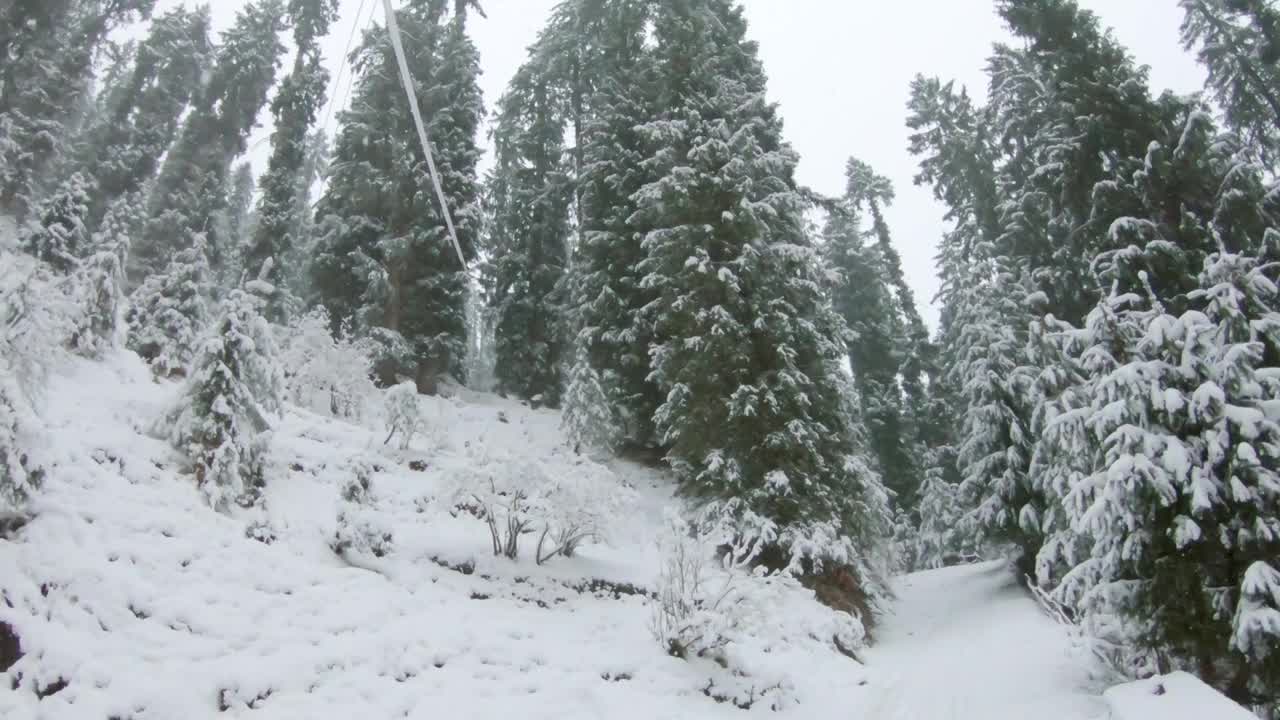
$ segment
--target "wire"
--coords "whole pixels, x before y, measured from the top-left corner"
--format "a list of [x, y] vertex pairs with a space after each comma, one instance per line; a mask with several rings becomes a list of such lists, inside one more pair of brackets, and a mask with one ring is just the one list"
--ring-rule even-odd
[[464, 272], [469, 271], [468, 264], [461, 248], [439, 177], [426, 127], [422, 117], [401, 39], [399, 28], [391, 0], [383, 0], [387, 21], [387, 25], [399, 67], [402, 82], [419, 137], [427, 162], [433, 186], [454, 248]]
[[[361, 29], [362, 25], [360, 18], [364, 13], [369, 0], [362, 0], [353, 20], [345, 50], [342, 56], [337, 75], [334, 80], [329, 102], [326, 109], [324, 122], [319, 127], [327, 132], [334, 112], [337, 95], [340, 89], [344, 73], [348, 70], [350, 56], [357, 31]], [[371, 12], [367, 23], [371, 23], [375, 13]], [[348, 97], [350, 93], [350, 83], [347, 93]]]

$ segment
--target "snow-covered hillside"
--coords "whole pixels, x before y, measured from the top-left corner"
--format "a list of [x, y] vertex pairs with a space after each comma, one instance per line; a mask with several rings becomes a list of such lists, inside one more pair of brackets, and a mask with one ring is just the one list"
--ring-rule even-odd
[[[454, 399], [420, 398], [428, 427], [408, 451], [388, 450], [383, 428], [363, 428], [291, 407], [273, 440], [265, 514], [276, 539], [270, 545], [246, 537], [246, 527], [264, 518], [214, 513], [182, 469], [183, 458], [152, 433], [180, 386], [153, 380], [150, 370], [129, 352], [98, 363], [79, 361], [55, 374], [43, 403], [55, 467], [32, 507], [37, 517], [14, 542], [0, 542], [0, 577], [4, 578], [0, 619], [16, 628], [25, 655], [11, 668], [0, 701], [0, 717], [11, 718], [433, 717], [450, 707], [462, 717], [737, 717], [742, 711], [709, 698], [702, 690], [731, 681], [718, 665], [670, 658], [651, 636], [648, 590], [657, 572], [656, 538], [673, 491], [661, 473], [621, 462], [610, 466], [616, 482], [631, 487], [607, 545], [597, 544], [539, 567], [527, 551], [519, 562], [493, 558], [486, 526], [468, 515], [447, 512], [453, 479], [487, 453], [524, 458], [552, 473], [567, 473], [586, 461], [563, 446], [558, 414], [460, 390]], [[800, 717], [840, 717], [864, 693], [865, 667], [813, 641], [771, 648], [789, 667], [789, 694]], [[372, 510], [394, 537], [392, 553], [343, 561], [331, 550], [340, 492], [357, 458], [374, 465]], [[829, 612], [801, 597], [814, 614]]]
[[[745, 711], [712, 696], [758, 697], [746, 714], [801, 718], [1083, 720], [1106, 717], [1105, 705], [1066, 633], [1042, 613], [999, 562], [900, 577], [895, 608], [874, 628], [875, 643], [858, 662], [834, 651], [814, 631], [830, 613], [800, 589], [760, 619], [773, 630], [737, 639], [728, 652], [752, 672], [743, 678], [709, 661], [670, 658], [650, 634], [652, 590], [665, 508], [676, 502], [664, 473], [618, 460], [601, 469], [626, 490], [609, 541], [539, 566], [528, 553], [518, 561], [493, 558], [485, 524], [448, 508], [456, 480], [485, 456], [519, 457], [554, 474], [595, 465], [565, 448], [557, 413], [459, 389], [452, 398], [419, 398], [428, 426], [407, 451], [388, 449], [383, 428], [351, 424], [291, 407], [274, 435], [265, 510], [215, 513], [182, 470], [183, 458], [155, 436], [154, 422], [174, 400], [181, 386], [156, 380], [132, 353], [117, 353], [100, 363], [77, 360], [55, 370], [44, 404], [53, 469], [33, 508], [38, 517], [11, 542], [0, 541], [0, 620], [16, 629], [24, 652], [0, 686], [0, 716], [7, 719], [423, 717], [509, 718], [733, 718]], [[392, 551], [382, 557], [332, 552], [342, 487], [357, 461], [373, 465], [371, 511], [392, 536]], [[248, 538], [248, 527], [271, 528], [271, 544]]]

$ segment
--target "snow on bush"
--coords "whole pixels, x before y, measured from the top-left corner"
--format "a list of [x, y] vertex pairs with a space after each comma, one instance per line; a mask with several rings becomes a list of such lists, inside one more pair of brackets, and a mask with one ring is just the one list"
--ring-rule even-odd
[[705, 659], [713, 662], [725, 671], [711, 677], [704, 693], [745, 709], [763, 701], [775, 711], [799, 702], [790, 672], [793, 665], [787, 658], [794, 652], [811, 655], [815, 646], [850, 656], [865, 645], [866, 633], [862, 623], [852, 615], [824, 607], [790, 573], [734, 563], [731, 555], [724, 555], [720, 563], [713, 561], [724, 538], [697, 531], [675, 512], [668, 512], [666, 530], [660, 541], [661, 566], [651, 607], [651, 633], [665, 651], [686, 660]]
[[608, 469], [584, 459], [568, 465], [557, 464], [553, 473], [544, 462], [529, 458], [495, 457], [487, 446], [468, 447], [470, 466], [455, 477], [454, 512], [464, 512], [485, 523], [488, 530], [494, 555], [517, 559], [520, 555], [520, 541], [524, 535], [538, 534], [535, 561], [541, 564], [557, 556], [572, 557], [581, 544], [589, 540], [608, 542], [610, 528], [633, 500], [632, 493], [621, 486]]
[[358, 458], [352, 462], [351, 476], [342, 487], [336, 530], [329, 546], [337, 555], [350, 559], [361, 556], [385, 557], [393, 549], [393, 536], [374, 506], [374, 498], [371, 491], [372, 478], [375, 468], [372, 462], [363, 458]]
[[44, 474], [38, 456], [46, 434], [37, 411], [37, 402], [47, 382], [47, 374], [64, 353], [63, 344], [70, 333], [76, 313], [60, 282], [44, 265], [29, 258], [18, 258], [0, 249], [0, 262], [6, 269], [0, 276], [0, 513], [21, 511]]
[[388, 432], [384, 445], [388, 443], [399, 434], [399, 445], [402, 450], [408, 449], [414, 435], [425, 429], [425, 422], [422, 416], [421, 406], [419, 402], [417, 386], [412, 382], [405, 382], [391, 388], [386, 392], [384, 401], [385, 421]]
[[116, 244], [103, 237], [103, 242], [78, 268], [73, 277], [74, 301], [79, 310], [69, 343], [73, 350], [84, 357], [101, 358], [104, 352], [118, 346], [120, 342], [120, 331], [124, 324], [124, 311], [127, 301], [124, 291], [124, 258], [128, 250], [127, 239]]
[[367, 346], [354, 340], [345, 329], [336, 338], [331, 331], [332, 322], [325, 308], [318, 308], [297, 318], [287, 331], [281, 357], [282, 366], [286, 369], [286, 393], [292, 402], [317, 412], [326, 412], [336, 417], [359, 420], [366, 415], [366, 404], [376, 389], [371, 379], [372, 363]]

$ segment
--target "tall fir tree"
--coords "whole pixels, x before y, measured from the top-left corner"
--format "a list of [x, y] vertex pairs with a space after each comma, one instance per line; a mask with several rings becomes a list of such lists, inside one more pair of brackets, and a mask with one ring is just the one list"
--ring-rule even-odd
[[218, 236], [224, 239], [223, 263], [215, 280], [216, 287], [237, 287], [247, 276], [254, 277], [264, 264], [259, 262], [255, 268], [248, 254], [259, 220], [254, 209], [254, 200], [256, 184], [251, 165], [244, 161], [234, 167], [223, 208], [214, 218]]
[[956, 446], [960, 497], [969, 510], [962, 521], [965, 532], [979, 542], [1011, 545], [1021, 571], [1030, 572], [1042, 541], [1040, 523], [1044, 502], [1035, 492], [1028, 472], [1034, 441], [1030, 430], [1034, 372], [1028, 367], [1026, 351], [1029, 330], [1027, 306], [1034, 299], [1026, 269], [980, 244], [976, 251], [959, 311], [955, 356], [948, 380], [961, 391], [962, 418]]
[[[576, 353], [570, 376], [598, 382], [608, 400], [611, 419], [608, 426], [617, 430], [619, 444], [644, 447], [658, 444], [653, 419], [663, 395], [649, 377], [649, 349], [654, 332], [640, 312], [653, 298], [653, 291], [642, 286], [639, 265], [644, 256], [642, 231], [630, 221], [637, 207], [634, 196], [652, 176], [643, 163], [645, 152], [638, 128], [656, 113], [656, 75], [652, 57], [645, 45], [648, 23], [658, 8], [646, 0], [613, 3], [584, 0], [571, 7], [576, 12], [563, 20], [553, 56], [574, 58], [568, 69], [576, 142], [578, 241], [573, 252], [567, 286]], [[562, 53], [580, 44], [574, 38], [587, 36], [595, 53]], [[567, 407], [566, 412], [589, 414], [592, 409]]]
[[[412, 377], [423, 392], [433, 392], [441, 375], [462, 373], [466, 341], [465, 319], [468, 282], [451, 245], [410, 115], [385, 30], [377, 29], [367, 35], [355, 58], [359, 77], [352, 108], [343, 114], [327, 190], [317, 209], [322, 234], [312, 266], [317, 295], [336, 322], [351, 321], [358, 330], [384, 338], [387, 347], [408, 349], [386, 354], [378, 366], [382, 382], [397, 383], [397, 376]], [[481, 219], [477, 167], [479, 153], [476, 135], [483, 110], [478, 81], [478, 54], [467, 33], [467, 3], [450, 10], [436, 0], [412, 2], [399, 12], [403, 33], [415, 41], [406, 44], [410, 69], [418, 88], [418, 100], [426, 110], [437, 167], [464, 253], [471, 257]]]
[[[864, 163], [852, 158], [846, 168], [847, 187], [843, 203], [827, 226], [826, 259], [828, 266], [840, 270], [843, 276], [832, 290], [836, 307], [852, 331], [847, 343], [870, 443], [886, 485], [895, 493], [899, 509], [911, 509], [922, 474], [918, 461], [922, 453], [916, 420], [926, 420], [927, 404], [923, 364], [930, 353], [928, 335], [903, 274], [900, 257], [893, 246], [882, 208], [894, 198], [890, 183]], [[872, 218], [872, 230], [866, 234], [859, 221], [865, 211]], [[874, 243], [866, 246], [867, 235]]]
[[1158, 133], [1157, 112], [1149, 93], [1146, 69], [1138, 66], [1092, 13], [1079, 7], [1075, 0], [1001, 0], [996, 7], [1011, 33], [1026, 44], [1017, 48], [998, 44], [989, 63], [992, 108], [997, 141], [1010, 151], [998, 178], [1004, 197], [999, 209], [1003, 232], [996, 251], [1023, 259], [1038, 289], [1046, 294], [1045, 310], [1068, 322], [1079, 323], [1104, 292], [1094, 284], [1090, 269], [1094, 256], [1108, 249], [1106, 221], [1092, 218], [1092, 195], [1095, 184], [1113, 174], [1128, 174], [1139, 169], [1148, 143]]
[[1274, 171], [1277, 162], [1276, 149], [1280, 141], [1280, 9], [1263, 0], [1179, 0], [1185, 15], [1181, 29], [1183, 45], [1189, 50], [1195, 50], [1200, 61], [1208, 71], [1206, 86], [1211, 96], [1222, 109], [1228, 126], [1242, 135], [1257, 158]]
[[177, 141], [169, 151], [149, 199], [148, 220], [133, 250], [130, 275], [135, 284], [161, 269], [171, 254], [192, 244], [196, 235], [203, 234], [212, 269], [222, 273], [230, 239], [221, 236], [218, 218], [225, 210], [230, 188], [232, 163], [246, 148], [246, 143], [273, 84], [283, 47], [278, 36], [284, 26], [285, 13], [281, 0], [258, 0], [238, 11], [235, 24], [223, 34], [208, 81], [201, 89], [185, 119]]
[[276, 296], [268, 300], [267, 318], [280, 324], [287, 320], [289, 286], [284, 280], [286, 271], [285, 261], [299, 240], [297, 233], [305, 227], [296, 199], [298, 194], [298, 179], [307, 163], [308, 135], [319, 111], [330, 79], [319, 44], [338, 14], [337, 0], [290, 0], [287, 9], [293, 30], [296, 53], [291, 73], [283, 80], [271, 105], [275, 123], [272, 139], [272, 155], [266, 172], [260, 180], [261, 194], [257, 209], [257, 222], [244, 255], [244, 265], [255, 274], [269, 259], [273, 260], [271, 276], [266, 278], [276, 289]]
[[263, 453], [275, 418], [283, 405], [283, 375], [270, 326], [261, 314], [266, 297], [274, 291], [260, 278], [230, 292], [214, 330], [203, 341], [181, 400], [165, 419], [167, 435], [174, 446], [189, 454], [197, 485], [214, 508], [225, 511], [234, 503], [249, 505], [258, 501], [266, 482]]
[[543, 404], [559, 407], [562, 386], [561, 369], [566, 361], [564, 346], [567, 333], [562, 321], [557, 293], [561, 290], [568, 261], [570, 234], [570, 214], [573, 197], [572, 177], [564, 148], [565, 120], [561, 88], [536, 74], [541, 68], [531, 62], [518, 72], [499, 104], [498, 121], [493, 131], [496, 165], [489, 179], [490, 220], [489, 235], [495, 268], [494, 302], [498, 315], [495, 329], [496, 375], [500, 391], [512, 392], [525, 399], [538, 398]]
[[0, 209], [22, 220], [54, 182], [57, 163], [71, 153], [69, 142], [83, 116], [78, 112], [91, 96], [93, 65], [114, 29], [149, 16], [156, 0], [117, 0], [105, 3], [58, 0], [46, 3], [32, 0], [19, 0], [0, 10], [0, 16], [12, 23], [0, 36], [0, 43], [9, 53], [0, 72]]
[[667, 109], [640, 129], [648, 156], [642, 164], [656, 177], [634, 196], [639, 208], [631, 221], [645, 230], [642, 284], [656, 295], [644, 311], [659, 340], [652, 350], [652, 378], [667, 394], [654, 419], [672, 466], [688, 494], [702, 499], [709, 515], [731, 519], [740, 540], [765, 549], [763, 561], [850, 564], [856, 579], [874, 592], [878, 582], [872, 561], [886, 528], [883, 486], [856, 454], [861, 442], [846, 400], [850, 392], [841, 370], [845, 326], [823, 297], [815, 249], [806, 233], [805, 204], [794, 180], [795, 154], [781, 139], [781, 122], [765, 98], [765, 77], [740, 6], [728, 0], [684, 0], [665, 4], [654, 20], [655, 59], [659, 76], [658, 106]]
[[121, 198], [144, 190], [157, 173], [161, 159], [175, 139], [184, 110], [199, 92], [213, 55], [208, 5], [193, 9], [183, 6], [153, 19], [146, 38], [139, 44], [131, 68], [116, 82], [106, 82], [103, 87], [102, 114], [91, 122], [75, 154], [75, 167], [90, 178], [93, 187], [86, 224], [91, 232], [97, 231], [110, 206]]

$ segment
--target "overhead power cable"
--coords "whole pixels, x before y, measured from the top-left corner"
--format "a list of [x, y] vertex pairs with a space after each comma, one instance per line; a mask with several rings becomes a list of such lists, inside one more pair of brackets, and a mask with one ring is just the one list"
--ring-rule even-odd
[[459, 241], [453, 221], [439, 177], [425, 123], [424, 123], [404, 50], [394, 9], [391, 0], [383, 0], [388, 29], [397, 61], [402, 82], [423, 151], [425, 155], [433, 187], [443, 215], [451, 241], [464, 272], [470, 270]]

